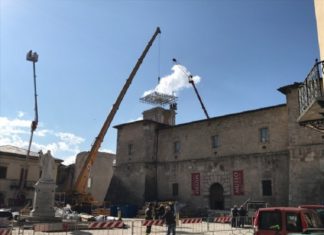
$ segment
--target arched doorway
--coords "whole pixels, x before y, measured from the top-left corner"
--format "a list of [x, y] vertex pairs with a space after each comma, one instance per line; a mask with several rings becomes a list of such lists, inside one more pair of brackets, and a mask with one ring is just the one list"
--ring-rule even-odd
[[210, 205], [210, 209], [215, 210], [224, 210], [224, 190], [221, 184], [217, 183], [213, 183], [215, 184], [212, 184], [209, 191], [210, 191], [210, 199], [209, 197]]

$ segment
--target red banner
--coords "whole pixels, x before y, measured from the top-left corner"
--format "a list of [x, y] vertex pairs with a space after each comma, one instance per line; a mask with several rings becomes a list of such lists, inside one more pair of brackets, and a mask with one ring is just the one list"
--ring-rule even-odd
[[191, 178], [192, 182], [192, 195], [197, 196], [201, 195], [200, 194], [200, 173], [192, 173], [191, 177], [192, 179]]
[[233, 171], [233, 194], [236, 195], [244, 195], [244, 191], [243, 170], [239, 170], [237, 171]]

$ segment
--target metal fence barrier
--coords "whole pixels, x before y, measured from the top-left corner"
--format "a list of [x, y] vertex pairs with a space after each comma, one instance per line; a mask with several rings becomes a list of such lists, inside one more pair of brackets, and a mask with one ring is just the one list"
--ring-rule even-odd
[[12, 228], [10, 227], [8, 228], [0, 228], [0, 235], [10, 235], [11, 233]]
[[[146, 226], [151, 226], [151, 235], [157, 235], [166, 234], [167, 228], [163, 220], [124, 219], [123, 219], [121, 220], [95, 222], [73, 222], [51, 223], [42, 223], [30, 225], [23, 223], [18, 226], [14, 226], [9, 232], [4, 233], [0, 233], [0, 235], [92, 235], [90, 234], [99, 235], [137, 235], [146, 233]], [[231, 235], [235, 234], [240, 235], [253, 235], [253, 229], [251, 225], [245, 225], [240, 227], [236, 225], [232, 227], [232, 218], [228, 216], [219, 216], [221, 217], [197, 218], [186, 218], [177, 220], [176, 232], [177, 234], [216, 235]]]

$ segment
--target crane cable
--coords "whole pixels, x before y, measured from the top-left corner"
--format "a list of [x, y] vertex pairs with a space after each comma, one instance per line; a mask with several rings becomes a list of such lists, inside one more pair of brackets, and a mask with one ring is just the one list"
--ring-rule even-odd
[[161, 36], [159, 33], [158, 38], [158, 66], [157, 64], [158, 68], [157, 67], [158, 71], [158, 85], [160, 82], [160, 77], [161, 79], [160, 75], [161, 77], [160, 73], [161, 65], [160, 67], [161, 61]]

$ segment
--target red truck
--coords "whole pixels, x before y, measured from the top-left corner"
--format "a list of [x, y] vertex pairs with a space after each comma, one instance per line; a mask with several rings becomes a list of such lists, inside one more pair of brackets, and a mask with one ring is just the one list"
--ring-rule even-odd
[[318, 215], [314, 210], [306, 208], [286, 207], [270, 207], [266, 208], [260, 208], [256, 214], [254, 222], [254, 235], [285, 235], [293, 233], [301, 233], [311, 228], [319, 228], [323, 227], [323, 226]]

